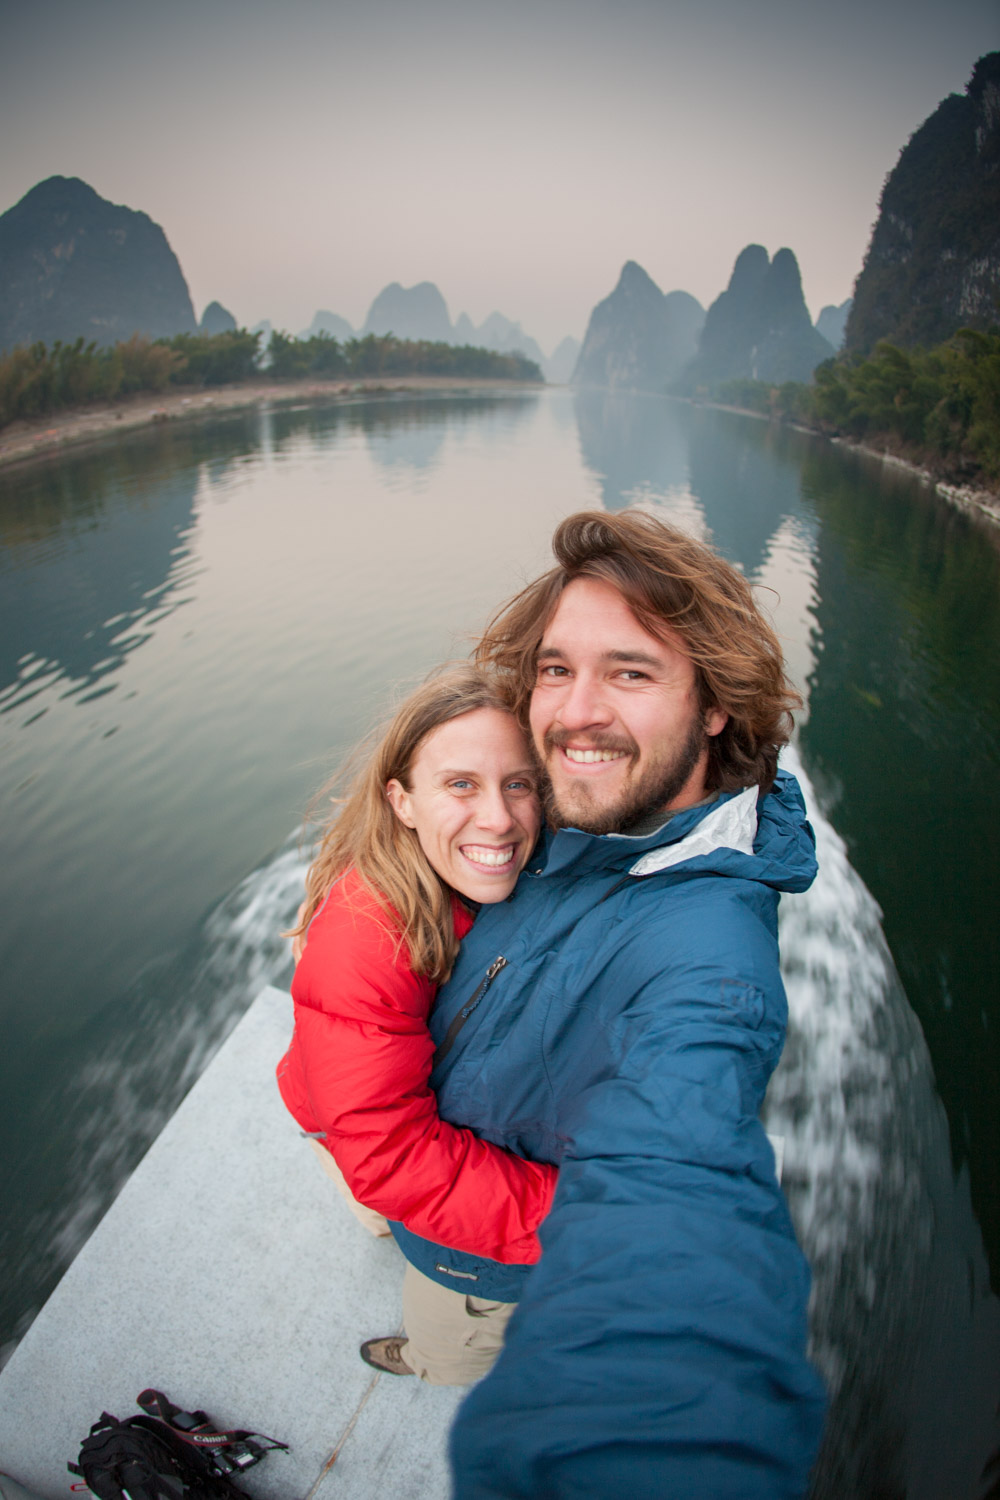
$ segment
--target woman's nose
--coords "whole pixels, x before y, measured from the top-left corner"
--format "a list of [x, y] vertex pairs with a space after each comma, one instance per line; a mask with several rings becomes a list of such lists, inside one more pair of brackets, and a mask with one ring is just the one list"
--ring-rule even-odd
[[483, 789], [477, 804], [476, 817], [477, 825], [487, 831], [502, 833], [509, 831], [513, 824], [513, 818], [509, 807], [500, 787]]

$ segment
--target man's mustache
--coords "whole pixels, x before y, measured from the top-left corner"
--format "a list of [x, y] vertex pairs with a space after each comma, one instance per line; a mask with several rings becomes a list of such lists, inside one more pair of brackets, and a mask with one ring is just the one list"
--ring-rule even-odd
[[583, 734], [556, 727], [546, 731], [543, 740], [544, 750], [548, 752], [556, 748], [565, 748], [575, 744], [579, 747], [599, 751], [624, 753], [635, 759], [639, 754], [639, 746], [631, 737], [598, 731], [589, 731]]

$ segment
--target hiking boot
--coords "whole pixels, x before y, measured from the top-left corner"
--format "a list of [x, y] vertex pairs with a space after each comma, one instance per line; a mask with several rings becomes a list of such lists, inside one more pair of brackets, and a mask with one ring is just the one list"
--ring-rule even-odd
[[401, 1359], [400, 1349], [406, 1341], [405, 1337], [390, 1336], [377, 1338], [367, 1341], [360, 1346], [361, 1357], [367, 1363], [378, 1370], [395, 1375], [412, 1375], [416, 1373]]

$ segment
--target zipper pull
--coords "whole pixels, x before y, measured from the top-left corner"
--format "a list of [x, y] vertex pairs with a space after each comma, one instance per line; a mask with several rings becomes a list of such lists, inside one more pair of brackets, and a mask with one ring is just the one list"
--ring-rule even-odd
[[506, 958], [501, 955], [496, 958], [488, 969], [484, 977], [461, 1013], [466, 1018], [478, 1004], [490, 986], [496, 976], [507, 964]]
[[433, 1056], [432, 1067], [436, 1067], [450, 1051], [459, 1032], [480, 1002], [496, 976], [509, 962], [501, 954], [493, 961], [468, 1002], [455, 1016], [445, 1036]]

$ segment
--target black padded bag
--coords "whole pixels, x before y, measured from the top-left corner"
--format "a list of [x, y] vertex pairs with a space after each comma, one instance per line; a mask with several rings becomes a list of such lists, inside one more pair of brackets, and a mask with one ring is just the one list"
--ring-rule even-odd
[[81, 1446], [78, 1462], [67, 1464], [70, 1472], [80, 1475], [98, 1500], [246, 1500], [246, 1494], [228, 1476], [259, 1461], [268, 1450], [288, 1446], [245, 1430], [217, 1431], [202, 1412], [184, 1413], [159, 1392], [149, 1389], [141, 1393], [137, 1401], [149, 1414], [120, 1420], [105, 1411]]

